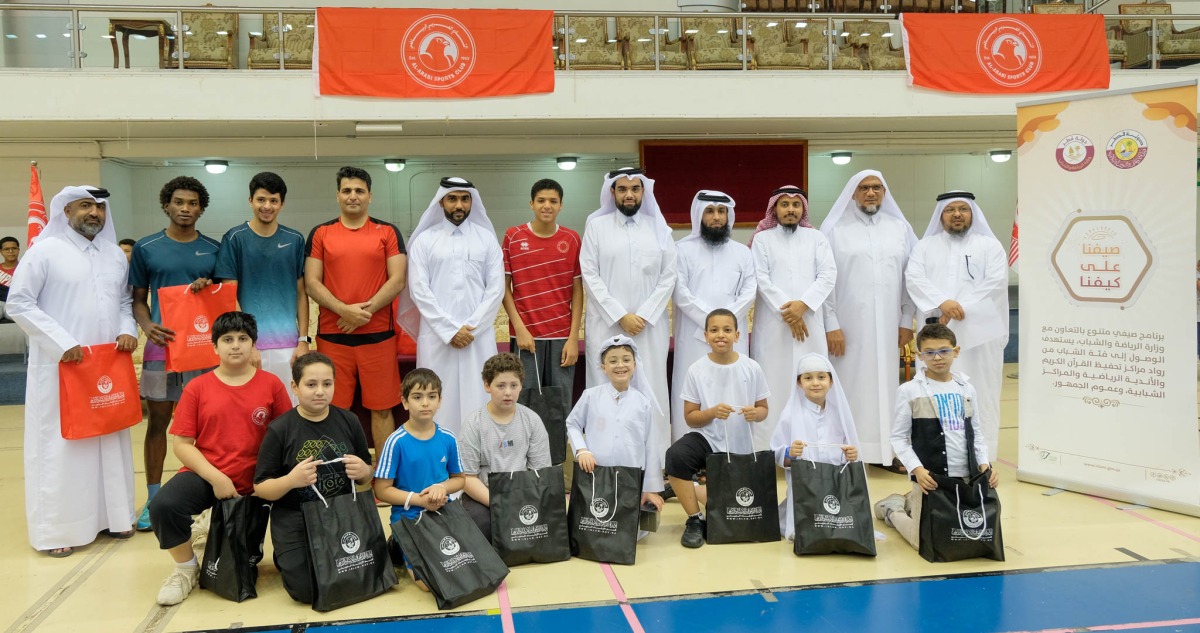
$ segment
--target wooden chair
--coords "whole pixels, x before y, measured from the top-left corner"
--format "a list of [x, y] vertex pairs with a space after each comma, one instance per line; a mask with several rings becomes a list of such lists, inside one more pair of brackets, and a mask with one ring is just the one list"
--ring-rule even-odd
[[251, 69], [280, 69], [280, 55], [284, 56], [284, 69], [311, 69], [315, 34], [315, 15], [311, 13], [283, 13], [283, 26], [279, 25], [279, 13], [263, 13], [263, 29], [261, 34], [250, 33], [249, 38], [249, 48], [246, 66]]
[[[192, 12], [184, 11], [182, 15], [182, 51], [184, 69], [231, 69], [235, 67], [236, 51], [236, 44], [238, 40], [238, 21], [237, 14], [232, 12]], [[176, 49], [172, 62], [176, 64], [180, 51]]]
[[688, 55], [691, 68], [701, 70], [741, 70], [743, 66], [741, 41], [737, 34], [738, 24], [736, 19], [724, 18], [684, 18], [681, 25], [687, 38]]
[[569, 65], [571, 69], [584, 70], [606, 70], [621, 69], [626, 68], [622, 45], [616, 37], [610, 35], [608, 27], [608, 18], [592, 16], [569, 16], [567, 22], [569, 31], [566, 36], [570, 53]]
[[[1158, 39], [1151, 37], [1150, 29], [1153, 22], [1149, 19], [1122, 19], [1119, 24], [1127, 46], [1125, 68], [1149, 67], [1151, 54], [1159, 55], [1159, 67], [1176, 67], [1200, 61], [1200, 26], [1179, 30], [1175, 28], [1172, 20], [1158, 20]], [[1119, 5], [1119, 14], [1124, 15], [1134, 15], [1151, 16], [1172, 15], [1171, 5], [1165, 4], [1143, 4]]]
[[[655, 70], [655, 39], [660, 42], [659, 48], [660, 58], [658, 68], [665, 70], [683, 70], [689, 67], [686, 45], [686, 38], [681, 36], [673, 41], [666, 33], [654, 33], [655, 21], [653, 17], [616, 17], [617, 36], [625, 47], [627, 67], [634, 70]], [[663, 19], [659, 28], [666, 29], [667, 21]]]

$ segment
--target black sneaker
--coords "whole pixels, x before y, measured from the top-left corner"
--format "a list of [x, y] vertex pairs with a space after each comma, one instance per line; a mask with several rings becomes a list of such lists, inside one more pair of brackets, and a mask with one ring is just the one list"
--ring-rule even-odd
[[666, 483], [663, 491], [660, 495], [664, 502], [676, 497], [675, 491], [673, 489], [671, 483]]
[[698, 548], [704, 545], [705, 541], [704, 533], [705, 533], [706, 522], [698, 516], [689, 516], [685, 525], [685, 529], [681, 538], [681, 543], [684, 547], [693, 548]]

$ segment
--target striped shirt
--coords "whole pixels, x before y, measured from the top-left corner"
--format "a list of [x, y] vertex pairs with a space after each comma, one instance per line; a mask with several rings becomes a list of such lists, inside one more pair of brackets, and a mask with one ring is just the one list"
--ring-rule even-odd
[[[523, 323], [535, 339], [564, 339], [570, 335], [572, 297], [574, 280], [581, 277], [579, 258], [581, 243], [578, 233], [560, 225], [552, 236], [545, 238], [535, 235], [528, 223], [508, 228], [502, 243], [505, 274], [511, 277], [514, 303]], [[515, 335], [515, 330], [510, 323], [510, 335]]]

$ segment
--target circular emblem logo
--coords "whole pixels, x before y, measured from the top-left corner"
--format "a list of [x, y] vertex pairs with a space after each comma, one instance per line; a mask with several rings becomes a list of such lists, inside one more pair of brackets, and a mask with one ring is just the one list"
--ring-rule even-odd
[[355, 554], [360, 548], [361, 544], [361, 540], [357, 534], [353, 532], [347, 532], [342, 535], [340, 543], [343, 550], [348, 554]]
[[1030, 81], [1038, 72], [1042, 64], [1042, 47], [1034, 32], [1022, 21], [1007, 17], [994, 20], [983, 27], [977, 40], [976, 51], [978, 61], [987, 76], [997, 84], [1006, 87], [1018, 87]]
[[1072, 134], [1065, 137], [1058, 145], [1056, 151], [1056, 159], [1060, 167], [1069, 172], [1079, 171], [1087, 167], [1092, 161], [1094, 157], [1094, 146], [1088, 137], [1076, 134]]
[[473, 37], [463, 24], [449, 16], [434, 14], [418, 19], [406, 30], [402, 42], [402, 63], [409, 76], [422, 86], [433, 89], [447, 89], [460, 83], [468, 77], [475, 64], [476, 49]]
[[978, 511], [972, 510], [965, 510], [962, 517], [964, 526], [974, 529], [974, 528], [978, 528], [984, 523], [984, 517]]
[[521, 523], [527, 526], [534, 524], [537, 520], [539, 515], [536, 507], [532, 505], [525, 505], [520, 510], [518, 516]]
[[193, 323], [193, 326], [196, 331], [200, 333], [205, 333], [209, 331], [209, 323], [207, 319], [204, 315], [199, 315], [201, 316], [197, 316]]
[[1109, 139], [1106, 148], [1106, 155], [1110, 163], [1120, 169], [1129, 169], [1137, 166], [1144, 160], [1148, 152], [1148, 147], [1144, 136], [1134, 130], [1126, 129], [1118, 132]]
[[753, 491], [747, 487], [742, 487], [737, 490], [735, 494], [736, 503], [743, 507], [749, 507], [754, 501], [755, 497]]
[[556, 248], [560, 254], [565, 254], [569, 251], [570, 246], [567, 241], [561, 240], [557, 242]]
[[595, 498], [590, 506], [590, 510], [594, 517], [598, 519], [604, 517], [608, 514], [610, 506], [606, 500], [602, 498]]
[[840, 501], [833, 495], [826, 495], [823, 500], [823, 508], [829, 513], [836, 516], [840, 511]]
[[112, 379], [106, 375], [102, 375], [97, 382], [97, 388], [101, 394], [109, 394], [113, 387]]
[[452, 556], [460, 551], [460, 545], [452, 536], [446, 536], [439, 542], [439, 548], [442, 553], [447, 556]]
[[257, 407], [252, 413], [252, 419], [253, 423], [259, 426], [263, 426], [268, 422], [269, 412], [266, 407]]

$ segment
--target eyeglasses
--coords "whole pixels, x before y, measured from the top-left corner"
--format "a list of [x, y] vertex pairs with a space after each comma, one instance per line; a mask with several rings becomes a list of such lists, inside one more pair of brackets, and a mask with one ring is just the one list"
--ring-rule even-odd
[[954, 348], [942, 348], [942, 349], [922, 351], [918, 352], [918, 356], [925, 360], [931, 360], [935, 358], [940, 358], [948, 355], [955, 351]]

